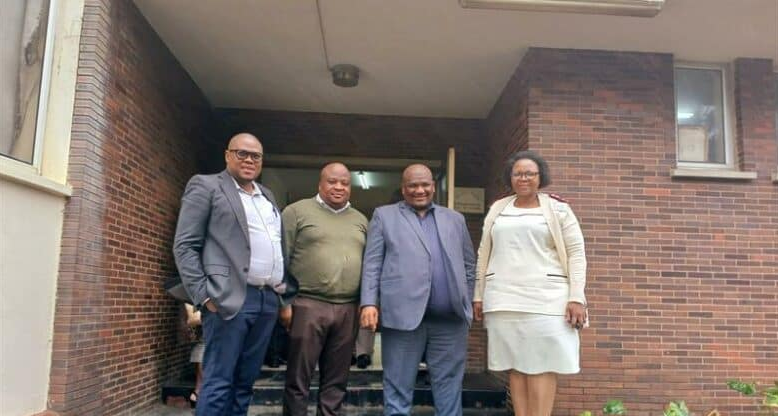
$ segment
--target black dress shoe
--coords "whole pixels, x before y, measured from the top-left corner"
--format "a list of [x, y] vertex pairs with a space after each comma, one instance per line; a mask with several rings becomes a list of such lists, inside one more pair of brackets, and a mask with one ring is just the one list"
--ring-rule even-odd
[[365, 369], [371, 365], [371, 358], [369, 355], [363, 354], [359, 355], [356, 359], [356, 363], [357, 367], [361, 369]]
[[273, 357], [269, 360], [268, 365], [269, 367], [273, 368], [277, 368], [282, 364], [281, 360], [282, 361], [280, 357]]

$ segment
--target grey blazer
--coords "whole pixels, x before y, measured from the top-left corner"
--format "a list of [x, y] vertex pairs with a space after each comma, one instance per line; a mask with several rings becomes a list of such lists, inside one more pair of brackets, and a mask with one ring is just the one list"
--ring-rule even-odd
[[[251, 256], [247, 220], [236, 185], [226, 170], [218, 174], [208, 175], [196, 175], [190, 179], [182, 197], [173, 250], [179, 274], [193, 305], [200, 309], [207, 298], [214, 302], [220, 315], [225, 319], [232, 319], [242, 307], [246, 297], [247, 274]], [[285, 273], [284, 283], [275, 290], [288, 300], [296, 293], [297, 283]], [[277, 208], [273, 193], [267, 188], [259, 184], [260, 191]], [[281, 246], [283, 251], [286, 244], [282, 241]], [[284, 253], [285, 264], [288, 256]]]
[[[413, 330], [420, 324], [425, 312], [431, 289], [431, 259], [422, 230], [413, 208], [402, 201], [396, 204], [383, 206], [376, 209], [368, 229], [363, 265], [361, 293], [361, 306], [379, 305], [382, 326], [400, 330]], [[473, 246], [463, 217], [460, 213], [435, 204], [435, 216], [439, 236], [447, 262], [451, 302], [456, 314], [470, 322], [472, 318], [472, 301], [475, 278], [475, 258]]]

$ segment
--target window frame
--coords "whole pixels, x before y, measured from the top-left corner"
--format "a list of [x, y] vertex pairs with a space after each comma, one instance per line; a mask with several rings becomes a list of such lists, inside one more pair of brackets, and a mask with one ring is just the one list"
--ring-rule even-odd
[[0, 152], [3, 163], [7, 163], [13, 165], [17, 165], [18, 169], [32, 168], [35, 174], [41, 174], [41, 166], [43, 157], [44, 139], [46, 125], [48, 105], [48, 98], [50, 93], [53, 61], [53, 48], [57, 17], [58, 4], [59, 0], [49, 0], [46, 27], [46, 36], [44, 44], [40, 83], [36, 111], [35, 130], [33, 136], [33, 151], [31, 161], [22, 160]]
[[[673, 116], [675, 128], [676, 167], [686, 169], [697, 169], [731, 171], [739, 171], [737, 155], [738, 150], [735, 129], [734, 77], [731, 65], [726, 63], [707, 63], [684, 61], [675, 61], [673, 67], [674, 112]], [[683, 161], [678, 159], [680, 142], [679, 137], [678, 108], [678, 93], [676, 71], [678, 69], [714, 70], [720, 73], [722, 96], [721, 102], [723, 107], [722, 111], [724, 140], [725, 163]]]
[[80, 46], [84, 7], [84, 0], [50, 0], [41, 79], [40, 94], [37, 106], [38, 113], [35, 123], [34, 149], [32, 163], [16, 159], [10, 156], [0, 155], [0, 186], [7, 182], [13, 182], [28, 188], [61, 197], [70, 197], [74, 191], [67, 181], [67, 176], [75, 103]]

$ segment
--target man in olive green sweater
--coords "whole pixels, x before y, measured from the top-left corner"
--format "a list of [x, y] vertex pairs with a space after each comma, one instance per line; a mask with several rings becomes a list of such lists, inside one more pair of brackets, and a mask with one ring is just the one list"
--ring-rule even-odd
[[289, 345], [284, 397], [284, 415], [306, 415], [311, 377], [318, 361], [320, 376], [317, 415], [336, 415], [345, 397], [348, 373], [358, 325], [362, 256], [366, 238], [367, 220], [365, 216], [350, 206], [351, 175], [346, 166], [340, 163], [330, 163], [321, 170], [317, 196], [296, 202], [285, 208], [282, 215], [285, 228], [285, 238], [289, 260], [288, 272], [299, 281], [299, 292], [292, 304], [292, 319], [289, 329]]

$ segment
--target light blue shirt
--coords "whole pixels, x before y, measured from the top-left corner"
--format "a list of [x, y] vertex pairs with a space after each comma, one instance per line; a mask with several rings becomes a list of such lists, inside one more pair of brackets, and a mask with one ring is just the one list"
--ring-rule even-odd
[[250, 193], [241, 188], [233, 178], [242, 202], [248, 225], [251, 255], [247, 283], [256, 286], [268, 285], [274, 287], [282, 283], [283, 279], [283, 257], [281, 245], [281, 216], [272, 204], [262, 193], [256, 183], [252, 182], [254, 190]]

